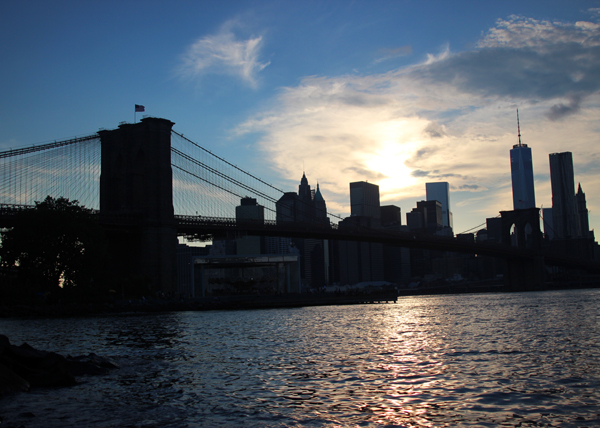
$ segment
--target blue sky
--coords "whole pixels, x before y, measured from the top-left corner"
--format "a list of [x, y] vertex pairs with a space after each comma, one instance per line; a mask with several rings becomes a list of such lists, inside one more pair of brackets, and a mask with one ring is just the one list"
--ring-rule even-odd
[[467, 230], [512, 207], [509, 150], [517, 142], [516, 107], [520, 111], [522, 139], [533, 151], [537, 206], [551, 207], [548, 153], [573, 151], [576, 179], [586, 192], [592, 228], [600, 225], [600, 24], [600, 1], [273, 1], [0, 1], [0, 150], [84, 135], [134, 119], [133, 104], [146, 105], [146, 114], [173, 120], [176, 130], [212, 151], [285, 190], [295, 191], [304, 170], [312, 187], [318, 182], [331, 212], [346, 215], [349, 211], [349, 182], [365, 180], [380, 185], [382, 204], [400, 205], [403, 215], [425, 197], [425, 182], [449, 181], [455, 232]]

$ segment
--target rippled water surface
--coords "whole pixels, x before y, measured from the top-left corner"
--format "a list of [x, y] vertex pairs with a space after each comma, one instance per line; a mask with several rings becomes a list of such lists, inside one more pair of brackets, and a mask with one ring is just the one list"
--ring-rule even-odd
[[78, 387], [37, 390], [0, 399], [1, 426], [50, 427], [84, 426], [91, 427], [223, 427], [252, 426], [262, 427], [449, 426], [600, 426], [600, 290], [530, 293], [463, 295], [400, 298], [397, 304], [314, 307], [295, 309], [172, 313], [156, 315], [128, 315], [72, 319], [32, 320], [0, 320], [0, 332], [9, 336], [14, 345], [26, 341], [36, 348], [74, 355], [93, 352], [113, 359], [121, 368], [104, 376], [82, 378]]

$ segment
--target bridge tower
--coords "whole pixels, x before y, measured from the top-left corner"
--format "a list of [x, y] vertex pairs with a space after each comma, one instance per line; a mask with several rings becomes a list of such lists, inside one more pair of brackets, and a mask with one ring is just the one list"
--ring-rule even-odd
[[506, 245], [511, 245], [532, 250], [535, 255], [532, 259], [517, 258], [507, 259], [504, 280], [507, 289], [514, 291], [541, 290], [545, 284], [545, 267], [542, 252], [543, 237], [540, 226], [539, 208], [529, 208], [510, 211], [501, 211], [501, 242]]
[[176, 251], [177, 235], [174, 217], [171, 160], [171, 129], [174, 123], [165, 119], [148, 117], [135, 124], [120, 124], [118, 129], [98, 131], [101, 141], [100, 218], [108, 234], [113, 267], [125, 287], [135, 286], [140, 293], [160, 291], [170, 293], [175, 291], [176, 283]]

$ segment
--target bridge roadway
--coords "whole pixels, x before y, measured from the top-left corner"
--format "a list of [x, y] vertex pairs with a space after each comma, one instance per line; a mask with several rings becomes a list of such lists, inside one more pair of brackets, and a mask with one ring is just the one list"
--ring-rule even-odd
[[600, 272], [600, 264], [590, 261], [558, 254], [554, 254], [547, 251], [537, 252], [530, 249], [523, 249], [503, 244], [488, 242], [469, 242], [450, 237], [398, 231], [383, 228], [379, 229], [360, 227], [339, 227], [333, 224], [329, 227], [295, 222], [286, 222], [280, 223], [270, 220], [261, 221], [251, 220], [237, 220], [233, 218], [224, 218], [176, 215], [177, 231], [180, 236], [195, 237], [202, 240], [207, 240], [215, 236], [222, 236], [233, 233], [261, 236], [308, 238], [352, 241], [373, 242], [404, 247], [456, 252], [481, 255], [505, 259], [533, 260], [543, 257], [545, 263], [556, 266], [585, 269], [590, 272]]
[[[551, 253], [543, 249], [541, 253], [528, 249], [522, 249], [503, 244], [487, 242], [469, 242], [450, 237], [398, 231], [383, 228], [379, 229], [360, 227], [340, 227], [334, 224], [328, 226], [293, 222], [284, 222], [279, 224], [275, 221], [237, 220], [233, 218], [175, 215], [174, 218], [178, 235], [200, 240], [210, 240], [216, 237], [229, 236], [233, 234], [262, 236], [323, 239], [349, 241], [373, 242], [403, 247], [455, 252], [482, 255], [510, 260], [533, 260], [543, 257], [545, 264], [583, 269], [589, 272], [600, 273], [600, 264], [592, 261]], [[21, 205], [0, 204], [0, 228], [12, 227], [12, 220], [17, 212], [32, 207]], [[118, 228], [126, 228], [136, 224], [137, 218], [133, 216], [108, 219], [107, 227]], [[100, 213], [95, 211], [96, 216]]]

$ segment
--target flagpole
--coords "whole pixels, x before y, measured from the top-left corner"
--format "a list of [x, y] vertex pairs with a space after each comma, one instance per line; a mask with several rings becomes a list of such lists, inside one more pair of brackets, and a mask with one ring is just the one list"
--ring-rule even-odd
[[135, 104], [134, 107], [134, 123], [138, 122], [137, 121], [137, 111], [143, 112], [145, 111], [145, 107], [143, 105], [139, 105]]

